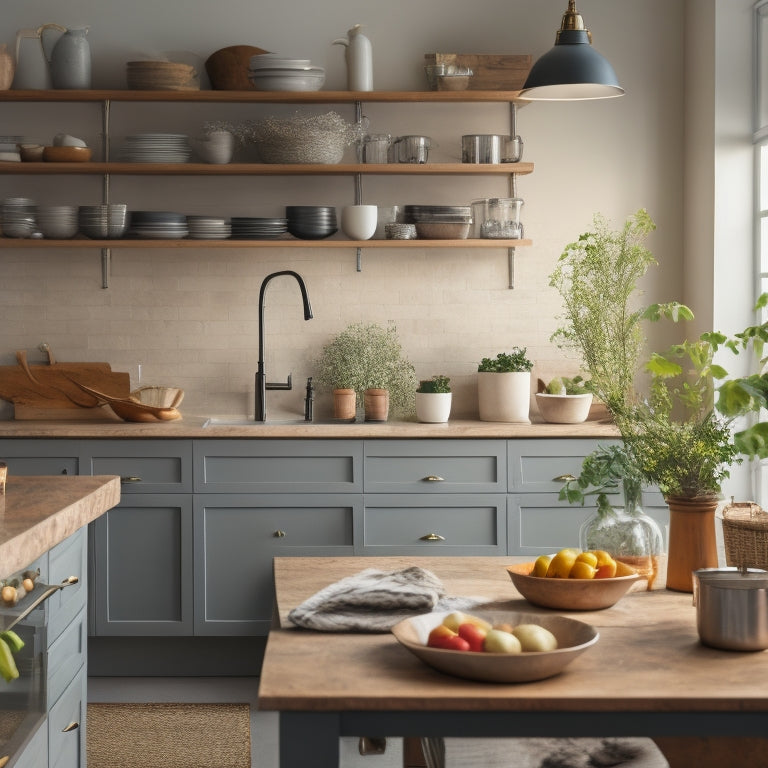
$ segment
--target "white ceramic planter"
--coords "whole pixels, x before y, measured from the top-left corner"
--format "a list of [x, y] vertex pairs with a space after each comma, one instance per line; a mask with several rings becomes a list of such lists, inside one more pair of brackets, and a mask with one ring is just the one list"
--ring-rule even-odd
[[581, 394], [567, 395], [536, 393], [536, 399], [539, 411], [544, 420], [551, 423], [580, 423], [585, 421], [588, 417], [593, 398], [592, 394]]
[[425, 423], [440, 423], [447, 422], [449, 418], [452, 400], [452, 393], [428, 393], [416, 392], [415, 399], [416, 414], [418, 421]]
[[516, 423], [530, 423], [529, 415], [531, 388], [531, 372], [478, 372], [478, 384], [479, 418], [484, 421], [494, 421]]

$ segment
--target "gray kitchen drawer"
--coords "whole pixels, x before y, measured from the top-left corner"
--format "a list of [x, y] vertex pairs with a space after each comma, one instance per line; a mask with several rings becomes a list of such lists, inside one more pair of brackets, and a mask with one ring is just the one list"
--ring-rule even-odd
[[48, 718], [49, 768], [79, 768], [86, 764], [85, 744], [87, 693], [87, 681], [86, 668], [83, 666], [62, 695], [49, 711]]
[[362, 550], [359, 554], [381, 555], [506, 555], [506, 497], [501, 494], [453, 494], [415, 498], [411, 495], [387, 494], [366, 494], [363, 516]]
[[593, 515], [595, 511], [595, 507], [574, 505], [558, 501], [557, 494], [537, 493], [539, 494], [513, 494], [508, 497], [508, 554], [513, 555], [536, 555], [553, 553], [564, 547], [575, 547], [579, 545], [579, 530], [582, 522]]
[[359, 494], [327, 494], [312, 496], [297, 494], [211, 494], [196, 496], [194, 513], [195, 547], [195, 635], [264, 635], [270, 630], [274, 592], [271, 560], [276, 556], [348, 556], [353, 554], [353, 520], [362, 513]]
[[121, 477], [121, 494], [144, 493], [167, 493], [192, 492], [192, 442], [187, 440], [104, 440], [87, 442], [87, 449], [90, 453], [88, 475], [117, 475]]
[[366, 440], [365, 445], [365, 478], [364, 485], [366, 493], [502, 493], [507, 491], [506, 462], [506, 442], [502, 440]]
[[348, 440], [292, 440], [268, 439], [264, 440], [197, 440], [194, 445], [195, 491], [206, 493], [319, 493], [358, 492], [362, 490], [362, 441]]
[[50, 646], [53, 642], [86, 605], [87, 599], [87, 577], [88, 573], [87, 548], [87, 528], [83, 527], [50, 550], [48, 554], [48, 581], [52, 584], [58, 584], [71, 576], [75, 576], [79, 579], [78, 583], [66, 587], [57, 591], [48, 598], [45, 603], [48, 614], [48, 645]]
[[79, 475], [81, 463], [81, 443], [73, 440], [21, 439], [0, 439], [0, 459], [7, 464], [11, 475], [29, 476], [52, 475]]
[[87, 621], [85, 608], [68, 626], [54, 642], [49, 645], [47, 656], [47, 708], [52, 707], [86, 662], [87, 632]]
[[550, 438], [546, 439], [518, 439], [509, 441], [509, 492], [541, 493], [559, 492], [562, 482], [555, 482], [554, 478], [565, 474], [580, 475], [583, 458], [602, 444], [608, 445], [619, 441], [608, 439], [590, 439]]
[[6, 768], [42, 768], [48, 765], [48, 725], [46, 719], [40, 725], [24, 746], [21, 752], [11, 759]]

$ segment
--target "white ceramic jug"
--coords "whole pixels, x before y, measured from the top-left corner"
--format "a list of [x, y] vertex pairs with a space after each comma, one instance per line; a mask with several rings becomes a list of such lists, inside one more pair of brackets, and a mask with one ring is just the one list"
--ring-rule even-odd
[[349, 91], [373, 91], [372, 52], [371, 41], [361, 32], [362, 26], [358, 24], [348, 30], [348, 37], [334, 40], [332, 44], [337, 45], [342, 45], [346, 47], [345, 56], [347, 68], [347, 85]]
[[57, 24], [50, 23], [43, 25], [36, 29], [22, 29], [17, 31], [15, 44], [16, 66], [12, 88], [18, 90], [35, 89], [50, 89], [52, 85], [50, 67], [50, 58], [45, 48], [44, 34], [46, 30], [53, 29], [64, 34], [67, 29]]
[[88, 27], [76, 29], [68, 29], [59, 38], [53, 48], [50, 61], [50, 66], [53, 89], [91, 89], [91, 58], [90, 47], [86, 38]]

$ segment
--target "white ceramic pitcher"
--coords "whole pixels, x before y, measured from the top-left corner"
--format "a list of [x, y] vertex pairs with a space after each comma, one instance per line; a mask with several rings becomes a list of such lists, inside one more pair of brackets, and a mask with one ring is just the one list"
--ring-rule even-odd
[[51, 89], [52, 85], [50, 66], [50, 55], [46, 49], [46, 42], [44, 38], [46, 30], [55, 30], [61, 33], [66, 32], [66, 28], [50, 22], [35, 29], [21, 29], [17, 31], [15, 45], [16, 65], [12, 89], [21, 90]]

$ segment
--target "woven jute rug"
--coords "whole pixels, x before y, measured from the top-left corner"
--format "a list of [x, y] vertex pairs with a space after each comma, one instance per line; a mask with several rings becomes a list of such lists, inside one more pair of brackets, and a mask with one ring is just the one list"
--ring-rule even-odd
[[248, 704], [189, 704], [159, 703], [123, 704], [88, 704], [87, 717], [87, 761], [89, 768], [188, 768], [250, 768], [250, 708]]

